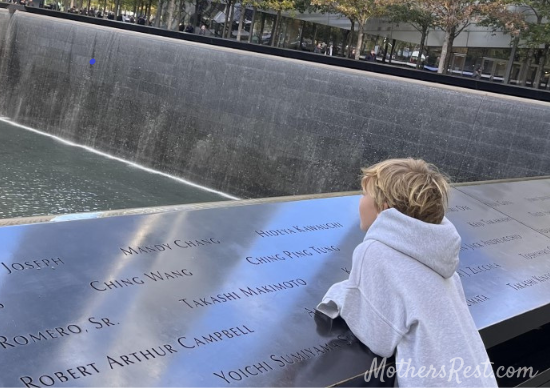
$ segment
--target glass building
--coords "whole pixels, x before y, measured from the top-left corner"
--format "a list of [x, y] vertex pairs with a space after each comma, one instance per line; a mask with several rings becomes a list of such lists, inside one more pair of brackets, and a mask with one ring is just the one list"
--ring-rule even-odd
[[[519, 46], [512, 57], [513, 37], [508, 34], [473, 24], [465, 29], [454, 41], [448, 70], [449, 74], [466, 77], [474, 77], [493, 82], [504, 82], [508, 63], [511, 67], [508, 83], [519, 85], [524, 78], [525, 86], [533, 87], [540, 67], [538, 87], [550, 89], [550, 60], [545, 57], [543, 47], [532, 51], [530, 61], [528, 49]], [[283, 13], [276, 37], [272, 37], [276, 16], [276, 12], [247, 10], [245, 18], [245, 30], [240, 40], [248, 40], [252, 43], [272, 45], [276, 47], [314, 52], [323, 55], [343, 56], [352, 54], [356, 51], [357, 31], [353, 33], [351, 40], [347, 40], [351, 29], [351, 22], [346, 17], [335, 14], [301, 13]], [[384, 63], [415, 68], [420, 54], [422, 68], [426, 71], [437, 71], [445, 33], [440, 30], [429, 30], [423, 54], [419, 53], [421, 34], [409, 24], [403, 23], [396, 24], [380, 19], [371, 19], [367, 24], [362, 46], [360, 50], [360, 58], [364, 60], [373, 49], [376, 54], [376, 61]], [[235, 38], [238, 25], [238, 18], [234, 18], [232, 38]], [[351, 42], [349, 48], [346, 42]]]

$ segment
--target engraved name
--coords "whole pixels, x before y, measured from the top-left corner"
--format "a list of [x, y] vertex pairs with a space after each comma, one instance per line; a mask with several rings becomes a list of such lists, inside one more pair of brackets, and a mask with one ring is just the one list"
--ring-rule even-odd
[[259, 236], [264, 237], [272, 237], [286, 235], [324, 230], [332, 229], [337, 228], [342, 228], [343, 226], [341, 223], [337, 222], [322, 223], [324, 224], [301, 226], [292, 226], [291, 228], [287, 228], [267, 230], [257, 230], [255, 231]]
[[[121, 368], [146, 362], [155, 359], [171, 355], [178, 352], [174, 345], [170, 344], [163, 344], [161, 345], [116, 356], [106, 356], [110, 369]], [[254, 333], [255, 332], [244, 324], [239, 326], [230, 328], [210, 333], [199, 337], [189, 338], [182, 336], [177, 339], [178, 344], [182, 347], [188, 349], [194, 349], [200, 346], [204, 346], [213, 343]]]
[[304, 348], [296, 352], [278, 355], [270, 355], [270, 359], [278, 366], [281, 368], [306, 361], [315, 357], [320, 356], [329, 352], [347, 345], [351, 345], [354, 341], [350, 337], [343, 335], [339, 335], [337, 339], [332, 341], [307, 348]]
[[311, 246], [305, 249], [294, 251], [283, 251], [279, 253], [264, 256], [252, 257], [246, 257], [245, 259], [249, 264], [257, 265], [275, 262], [285, 261], [288, 259], [292, 259], [309, 257], [340, 251], [339, 247], [332, 246], [319, 247]]
[[550, 195], [545, 195], [547, 196], [531, 197], [526, 197], [525, 199], [529, 202], [533, 202], [546, 201], [550, 200]]
[[502, 266], [497, 263], [488, 263], [490, 264], [486, 264], [475, 266], [467, 266], [463, 268], [458, 269], [457, 272], [458, 273], [460, 277], [469, 277], [477, 274], [495, 269], [500, 267]]
[[62, 327], [56, 327], [52, 329], [47, 329], [36, 332], [38, 333], [33, 333], [22, 335], [17, 335], [12, 337], [0, 336], [0, 349], [9, 349], [18, 346], [23, 346], [43, 341], [47, 341], [61, 338], [65, 336], [81, 334], [84, 330], [79, 325], [73, 324]]
[[224, 380], [227, 384], [231, 384], [231, 381], [240, 381], [244, 378], [248, 378], [252, 376], [256, 376], [273, 370], [273, 368], [268, 362], [264, 361], [257, 362], [259, 363], [244, 366], [236, 370], [224, 371], [222, 370], [218, 373], [213, 371], [213, 375], [214, 375]]
[[340, 335], [337, 339], [321, 344], [302, 349], [292, 353], [280, 354], [271, 354], [268, 361], [262, 360], [257, 363], [240, 367], [229, 371], [220, 370], [219, 372], [213, 372], [213, 375], [221, 379], [227, 384], [234, 382], [239, 382], [245, 379], [267, 373], [275, 369], [275, 367], [284, 368], [290, 365], [297, 364], [338, 349], [344, 346], [353, 344], [354, 341], [344, 335]]
[[[64, 383], [71, 380], [74, 380], [100, 373], [100, 372], [93, 362], [83, 366], [79, 366], [65, 370], [42, 375], [36, 380], [30, 376], [26, 376], [20, 377], [20, 381], [24, 383], [26, 387], [38, 387], [45, 386], [49, 387], [54, 385], [57, 383]], [[40, 384], [42, 385], [35, 385]]]
[[470, 308], [470, 306], [482, 303], [488, 301], [490, 298], [482, 294], [472, 297], [467, 299], [467, 304]]
[[155, 359], [158, 357], [164, 357], [178, 352], [173, 346], [169, 344], [164, 344], [159, 346], [143, 350], [140, 350], [130, 353], [112, 357], [108, 355], [106, 356], [111, 370], [117, 367], [123, 367], [148, 361], [151, 359]]
[[522, 239], [522, 235], [509, 235], [487, 240], [480, 240], [476, 242], [466, 243], [461, 246], [461, 251], [466, 250], [473, 250], [483, 248], [487, 246], [499, 244]]
[[59, 266], [65, 264], [61, 258], [50, 258], [52, 259], [32, 260], [34, 261], [17, 262], [9, 263], [7, 264], [3, 262], [0, 263], [7, 272], [8, 274], [12, 274], [14, 272], [18, 272], [26, 270], [31, 270], [33, 269], [38, 270], [45, 269], [49, 268], [53, 270]]
[[547, 228], [543, 229], [535, 229], [537, 232], [542, 233], [550, 233], [550, 228]]
[[550, 272], [540, 275], [535, 275], [528, 279], [515, 283], [506, 283], [506, 286], [507, 285], [515, 290], [519, 290], [531, 287], [545, 282], [550, 280]]
[[221, 244], [221, 241], [214, 238], [209, 238], [205, 239], [183, 240], [175, 240], [171, 243], [165, 243], [141, 246], [137, 246], [125, 248], [120, 247], [119, 249], [123, 252], [125, 256], [154, 253], [159, 252], [169, 251], [178, 248], [186, 249], [189, 248], [198, 248], [198, 247], [216, 244]]
[[252, 288], [253, 287], [241, 288], [237, 291], [228, 292], [202, 298], [189, 300], [185, 298], [177, 300], [183, 303], [189, 308], [194, 309], [192, 308], [202, 307], [219, 304], [241, 299], [241, 296], [248, 297], [258, 296], [262, 294], [266, 294], [308, 285], [306, 281], [302, 279], [296, 279], [273, 284]]
[[[68, 324], [70, 325], [57, 327], [50, 329], [41, 330], [35, 333], [30, 333], [22, 335], [18, 335], [11, 337], [0, 335], [0, 350], [14, 348], [18, 346], [24, 346], [36, 343], [41, 343], [45, 341], [49, 341], [66, 337], [67, 336], [81, 334], [88, 331], [86, 328], [76, 324]], [[100, 329], [116, 325], [119, 323], [114, 323], [108, 318], [100, 318], [90, 317], [87, 321], [96, 329]]]
[[501, 200], [497, 201], [483, 202], [486, 206], [492, 207], [496, 207], [509, 205], [513, 204], [513, 202], [505, 200]]
[[550, 246], [547, 246], [546, 248], [539, 250], [531, 252], [525, 253], [520, 253], [519, 255], [524, 258], [529, 260], [532, 259], [542, 256], [550, 255]]
[[192, 338], [188, 338], [184, 336], [178, 338], [177, 341], [181, 346], [187, 349], [193, 349], [213, 343], [229, 339], [231, 339], [254, 333], [255, 331], [249, 328], [245, 325], [241, 325], [239, 326], [230, 328], [218, 331], [197, 337]]
[[176, 270], [177, 271], [163, 272], [158, 271], [154, 272], [144, 273], [144, 279], [138, 276], [122, 279], [110, 280], [102, 282], [97, 280], [90, 282], [90, 287], [95, 290], [101, 292], [133, 286], [137, 286], [146, 284], [146, 279], [148, 283], [155, 282], [159, 282], [181, 278], [185, 278], [193, 276], [193, 273], [186, 269]]
[[483, 227], [487, 225], [491, 225], [499, 223], [507, 222], [512, 221], [512, 218], [508, 217], [501, 217], [503, 218], [489, 219], [490, 220], [481, 219], [477, 221], [468, 222], [469, 225], [473, 227]]
[[453, 207], [448, 207], [448, 212], [451, 213], [456, 212], [460, 212], [472, 210], [470, 207], [466, 206], [455, 206]]
[[550, 215], [550, 210], [546, 210], [548, 211], [531, 212], [529, 212], [527, 213], [535, 217], [541, 217], [545, 216]]

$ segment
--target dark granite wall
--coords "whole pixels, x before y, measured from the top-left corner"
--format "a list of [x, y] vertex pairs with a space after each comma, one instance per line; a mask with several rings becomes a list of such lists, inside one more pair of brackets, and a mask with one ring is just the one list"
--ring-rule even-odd
[[[390, 157], [421, 157], [438, 165], [457, 181], [467, 181], [550, 174], [550, 104], [488, 94], [353, 70], [344, 69], [123, 31], [17, 12], [11, 18], [5, 10], [0, 10], [0, 113], [18, 122], [235, 195], [254, 197], [324, 192], [357, 189], [359, 167]], [[88, 63], [93, 56], [97, 62], [93, 66]]]

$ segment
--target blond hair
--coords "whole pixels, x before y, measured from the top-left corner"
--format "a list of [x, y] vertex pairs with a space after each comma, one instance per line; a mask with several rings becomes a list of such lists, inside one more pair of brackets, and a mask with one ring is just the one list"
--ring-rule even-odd
[[379, 212], [387, 208], [394, 208], [404, 214], [422, 221], [438, 225], [443, 220], [448, 204], [448, 194], [450, 189], [449, 178], [440, 172], [437, 167], [420, 159], [405, 158], [407, 159], [390, 159], [362, 169], [363, 175], [361, 182], [362, 189], [373, 198], [376, 207]]

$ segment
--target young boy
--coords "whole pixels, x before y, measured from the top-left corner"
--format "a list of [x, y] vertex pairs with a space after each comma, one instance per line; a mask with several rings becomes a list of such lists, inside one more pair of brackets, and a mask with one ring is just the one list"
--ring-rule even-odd
[[441, 386], [498, 387], [483, 343], [468, 309], [459, 276], [456, 272], [458, 265], [461, 240], [454, 226], [444, 217], [450, 188], [447, 180], [434, 166], [423, 161], [410, 159], [387, 160], [363, 170], [362, 186], [363, 192], [359, 207], [361, 229], [367, 232], [363, 242], [355, 248], [349, 279], [333, 285], [316, 309], [332, 318], [341, 316], [358, 339], [377, 355], [388, 358], [395, 354], [396, 382], [400, 387]]

